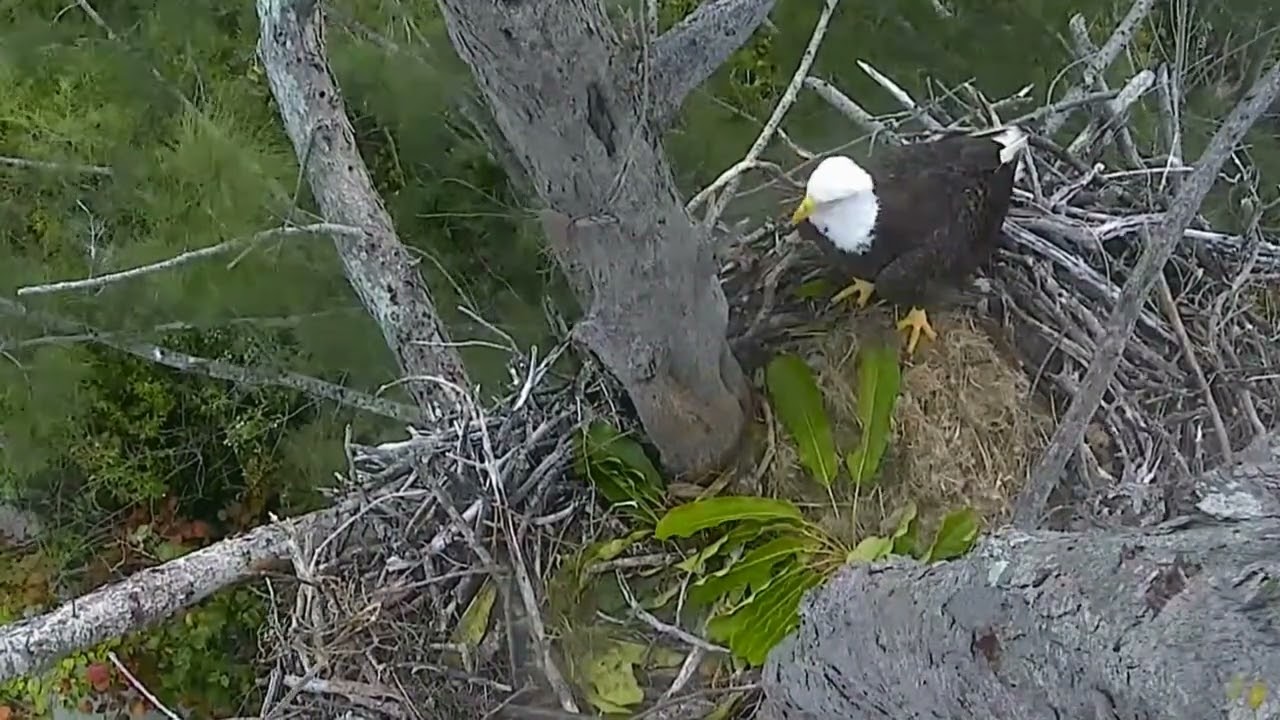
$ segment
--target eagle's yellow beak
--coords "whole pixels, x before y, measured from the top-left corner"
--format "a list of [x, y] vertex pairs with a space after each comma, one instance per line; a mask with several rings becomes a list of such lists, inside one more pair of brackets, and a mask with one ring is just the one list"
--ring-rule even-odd
[[807, 194], [794, 212], [791, 218], [791, 223], [794, 225], [806, 220], [812, 213], [815, 207], [815, 203]]

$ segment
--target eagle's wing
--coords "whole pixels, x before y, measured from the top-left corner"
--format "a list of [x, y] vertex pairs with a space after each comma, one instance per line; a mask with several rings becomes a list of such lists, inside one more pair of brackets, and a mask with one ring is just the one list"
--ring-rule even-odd
[[896, 305], [905, 306], [919, 306], [941, 299], [947, 291], [957, 289], [981, 263], [982, 259], [962, 221], [938, 225], [927, 235], [919, 239], [910, 250], [896, 257], [884, 267], [874, 280], [876, 294]]

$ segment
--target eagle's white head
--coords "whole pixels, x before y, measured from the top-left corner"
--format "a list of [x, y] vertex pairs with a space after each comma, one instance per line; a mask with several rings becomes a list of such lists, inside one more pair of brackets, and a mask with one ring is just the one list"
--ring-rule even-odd
[[862, 254], [870, 247], [873, 231], [879, 211], [879, 203], [874, 192], [874, 183], [870, 174], [847, 156], [831, 156], [821, 161], [808, 178], [805, 197], [792, 216], [792, 224], [807, 220], [842, 251]]

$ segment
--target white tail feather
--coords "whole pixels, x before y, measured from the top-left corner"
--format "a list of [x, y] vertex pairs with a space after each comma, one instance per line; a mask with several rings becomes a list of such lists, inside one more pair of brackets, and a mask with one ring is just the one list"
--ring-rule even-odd
[[1000, 160], [1003, 165], [1011, 162], [1015, 162], [1027, 145], [1028, 137], [1024, 131], [1015, 126], [1008, 126], [993, 134], [992, 139], [1001, 145]]

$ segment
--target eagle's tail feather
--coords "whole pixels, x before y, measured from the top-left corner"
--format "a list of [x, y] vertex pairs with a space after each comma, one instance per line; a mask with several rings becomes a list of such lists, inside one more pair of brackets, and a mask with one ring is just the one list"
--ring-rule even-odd
[[1017, 126], [1008, 125], [992, 135], [994, 141], [1001, 145], [1000, 160], [1002, 164], [1016, 162], [1019, 156], [1028, 145], [1028, 134]]

